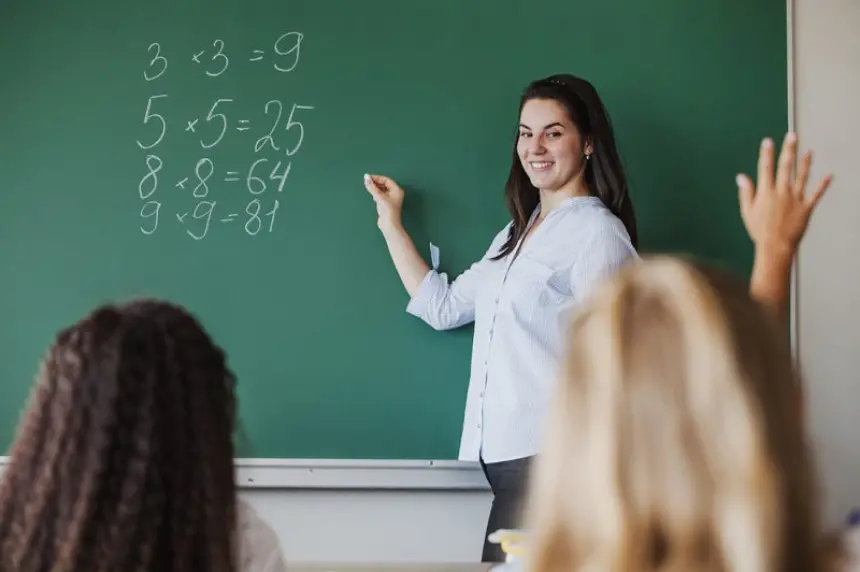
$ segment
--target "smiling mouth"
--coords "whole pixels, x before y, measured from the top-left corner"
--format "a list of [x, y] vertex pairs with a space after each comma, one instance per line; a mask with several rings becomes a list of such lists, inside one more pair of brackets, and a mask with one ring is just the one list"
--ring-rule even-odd
[[532, 170], [537, 172], [546, 171], [552, 167], [554, 163], [551, 161], [533, 161], [528, 163]]

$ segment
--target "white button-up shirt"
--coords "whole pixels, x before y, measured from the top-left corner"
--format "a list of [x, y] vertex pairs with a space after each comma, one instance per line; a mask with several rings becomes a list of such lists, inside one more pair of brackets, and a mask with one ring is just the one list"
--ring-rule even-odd
[[[515, 251], [500, 261], [491, 261], [507, 238], [510, 223], [498, 233], [484, 256], [449, 284], [446, 274], [430, 269], [406, 309], [439, 331], [475, 322], [471, 367], [458, 459], [474, 461], [480, 458], [489, 463], [526, 457], [538, 453], [542, 428], [562, 360], [571, 311], [601, 279], [617, 271], [626, 261], [638, 257], [622, 222], [595, 197], [572, 197], [548, 214], [524, 244], [521, 252]], [[539, 207], [531, 217], [530, 227], [538, 214]]]

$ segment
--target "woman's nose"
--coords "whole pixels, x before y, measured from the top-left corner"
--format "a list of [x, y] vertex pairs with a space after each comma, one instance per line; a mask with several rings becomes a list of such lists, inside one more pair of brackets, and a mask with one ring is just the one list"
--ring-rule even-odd
[[545, 150], [543, 139], [540, 135], [532, 138], [530, 142], [529, 148], [529, 152], [533, 154], [542, 154]]

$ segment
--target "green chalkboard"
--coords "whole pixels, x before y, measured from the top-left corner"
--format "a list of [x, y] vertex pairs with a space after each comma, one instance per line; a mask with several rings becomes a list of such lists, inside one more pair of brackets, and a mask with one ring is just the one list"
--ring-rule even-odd
[[547, 0], [531, 6], [521, 0], [149, 0], [145, 2], [8, 0], [0, 8], [0, 269], [0, 349], [0, 445], [7, 447], [42, 353], [56, 331], [101, 302], [141, 295], [167, 296], [196, 312], [225, 348], [239, 379], [245, 458], [455, 458], [469, 369], [471, 330], [437, 333], [404, 312], [407, 300], [375, 225], [375, 210], [361, 183], [363, 172], [391, 174], [408, 188], [407, 223], [418, 245], [439, 244], [444, 269], [455, 275], [481, 254], [507, 219], [502, 199], [520, 92], [530, 79], [561, 71], [577, 73], [594, 82], [610, 110], [632, 185], [644, 250], [691, 251], [747, 273], [752, 253], [737, 213], [734, 173], [753, 170], [760, 137], [786, 131], [786, 17], [784, 0], [652, 0]]

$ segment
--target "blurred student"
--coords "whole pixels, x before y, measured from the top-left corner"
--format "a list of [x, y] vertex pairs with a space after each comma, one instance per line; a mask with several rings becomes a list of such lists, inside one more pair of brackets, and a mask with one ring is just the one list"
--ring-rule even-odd
[[237, 498], [234, 474], [235, 381], [221, 349], [216, 346], [195, 318], [178, 306], [158, 301], [144, 300], [98, 308], [76, 324], [61, 332], [47, 353], [30, 402], [11, 449], [9, 465], [0, 484], [0, 569], [4, 572], [198, 572], [281, 572], [286, 569], [275, 535]]

